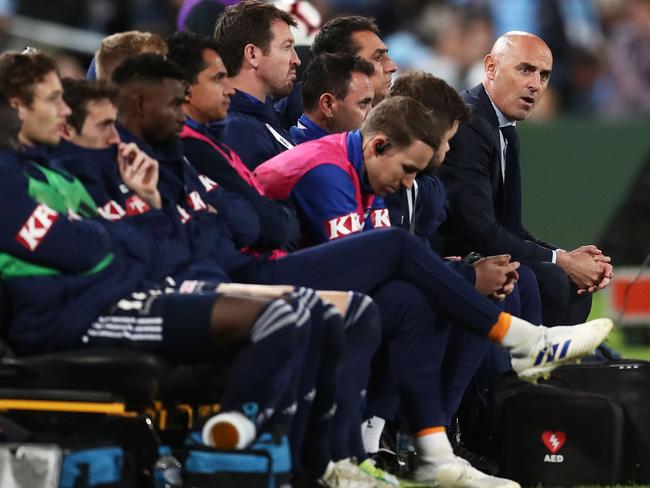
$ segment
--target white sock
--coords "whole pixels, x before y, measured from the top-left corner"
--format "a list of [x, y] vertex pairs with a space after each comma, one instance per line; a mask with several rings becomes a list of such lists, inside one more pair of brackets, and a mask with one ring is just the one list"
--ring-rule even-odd
[[425, 462], [436, 464], [442, 462], [452, 459], [454, 456], [453, 450], [445, 431], [441, 431], [414, 437], [414, 443], [417, 451]]
[[379, 417], [375, 416], [361, 423], [361, 432], [364, 448], [367, 453], [374, 453], [379, 450], [381, 434], [385, 425], [385, 420]]
[[512, 316], [510, 326], [502, 340], [501, 345], [508, 351], [518, 354], [525, 354], [532, 345], [536, 342], [540, 335], [543, 326], [536, 326], [518, 317]]

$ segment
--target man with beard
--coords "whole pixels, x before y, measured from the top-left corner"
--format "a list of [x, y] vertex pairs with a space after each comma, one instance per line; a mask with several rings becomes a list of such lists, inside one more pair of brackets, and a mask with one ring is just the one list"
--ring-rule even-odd
[[[553, 337], [544, 339], [540, 329], [499, 311], [476, 293], [471, 285], [451, 272], [432, 254], [405, 232], [390, 230], [351, 237], [323, 246], [319, 246], [278, 259], [243, 257], [228, 245], [229, 237], [222, 233], [216, 256], [234, 279], [247, 282], [299, 284], [303, 282], [330, 289], [354, 289], [372, 294], [393, 280], [405, 280], [420, 298], [415, 320], [433, 323], [431, 306], [456, 319], [460, 325], [500, 343], [513, 354], [517, 370], [522, 376], [531, 379], [552, 369], [560, 359], [565, 361], [582, 354], [581, 348], [592, 348], [592, 341], [599, 342], [611, 324], [605, 321], [570, 330], [554, 331]], [[184, 188], [175, 189], [161, 185], [163, 201], [173, 201], [185, 206], [185, 198], [178, 199], [179, 193], [186, 196], [192, 182], [178, 157], [164, 157], [173, 147], [164, 148], [163, 142], [179, 135], [178, 112], [182, 109], [174, 101], [183, 99], [184, 87], [181, 79], [167, 67], [163, 69], [164, 60], [149, 58], [145, 56], [127, 61], [116, 71], [114, 78], [122, 87], [121, 104], [126, 109], [123, 115], [124, 124], [140, 137], [144, 147], [156, 153], [163, 166], [183, 175]], [[416, 427], [418, 448], [424, 455], [416, 477], [426, 480], [441, 480], [448, 476], [462, 476], [486, 485], [495, 481], [453, 457], [444, 429], [444, 412], [438, 411], [439, 418], [426, 420]], [[352, 353], [346, 357], [355, 361], [343, 376], [347, 381], [368, 367], [367, 342], [358, 341], [356, 346], [346, 343]], [[412, 117], [403, 124], [412, 135], [421, 124], [424, 132], [432, 131], [430, 116], [424, 108], [412, 100]], [[434, 149], [418, 138], [409, 145], [407, 141], [401, 143], [414, 150], [418, 165], [424, 166], [431, 158]], [[537, 365], [538, 349], [546, 340], [559, 341], [557, 358], [548, 359], [544, 354]], [[408, 406], [430, 416], [435, 409], [424, 405], [424, 401], [437, 403], [440, 395], [432, 394], [422, 399], [422, 404]], [[162, 119], [147, 117], [146, 124], [140, 113], [156, 101], [165, 101], [157, 113]], [[415, 388], [424, 371], [410, 370], [411, 384], [402, 386]], [[396, 148], [383, 148], [393, 163], [401, 141], [395, 140]], [[369, 146], [370, 157], [377, 163], [375, 152], [379, 139]], [[200, 219], [198, 210], [186, 208], [186, 212], [193, 218]], [[429, 348], [430, 341], [418, 341], [412, 347]], [[197, 232], [211, 232], [207, 224], [197, 225]], [[515, 486], [506, 480], [496, 480], [503, 486]], [[211, 249], [217, 246], [215, 241], [209, 241]], [[397, 361], [396, 367], [403, 367], [404, 361]], [[152, 89], [151, 84], [157, 84], [157, 90]], [[161, 70], [167, 73], [160, 79]]]
[[272, 99], [287, 96], [292, 92], [296, 78], [296, 69], [301, 64], [294, 47], [294, 39], [290, 29], [297, 22], [290, 15], [272, 5], [256, 0], [245, 0], [239, 4], [228, 7], [218, 20], [214, 37], [229, 77], [230, 84], [235, 88], [224, 130], [222, 141], [233, 149], [247, 166], [251, 169], [281, 152], [295, 145], [289, 133], [282, 124]]

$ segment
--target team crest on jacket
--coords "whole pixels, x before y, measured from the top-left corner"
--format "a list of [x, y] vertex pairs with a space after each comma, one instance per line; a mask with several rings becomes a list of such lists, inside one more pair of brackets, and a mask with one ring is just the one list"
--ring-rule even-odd
[[59, 215], [56, 211], [44, 204], [39, 204], [28, 218], [19, 231], [15, 238], [18, 242], [30, 251], [34, 251], [44, 239], [54, 223], [58, 219]]

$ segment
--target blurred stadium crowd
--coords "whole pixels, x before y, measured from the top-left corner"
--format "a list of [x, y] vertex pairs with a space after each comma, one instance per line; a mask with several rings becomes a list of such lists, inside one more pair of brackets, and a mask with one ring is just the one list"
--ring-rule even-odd
[[[560, 114], [612, 118], [643, 116], [650, 112], [650, 0], [313, 0], [313, 4], [322, 16], [323, 22], [345, 13], [372, 15], [377, 19], [392, 56], [400, 69], [415, 69], [428, 71], [444, 79], [458, 89], [466, 89], [479, 83], [483, 68], [483, 57], [497, 36], [509, 30], [523, 30], [536, 33], [546, 40], [555, 55], [553, 78], [543, 104], [535, 112], [535, 119], [552, 119]], [[0, 49], [21, 48], [27, 43], [34, 44], [59, 58], [63, 75], [83, 77], [87, 64], [101, 37], [114, 32], [135, 29], [166, 35], [176, 30], [178, 22], [191, 24], [187, 10], [198, 3], [204, 3], [205, 11], [218, 11], [234, 0], [66, 0], [0, 0]], [[203, 25], [193, 24], [194, 29], [210, 29], [203, 19]]]

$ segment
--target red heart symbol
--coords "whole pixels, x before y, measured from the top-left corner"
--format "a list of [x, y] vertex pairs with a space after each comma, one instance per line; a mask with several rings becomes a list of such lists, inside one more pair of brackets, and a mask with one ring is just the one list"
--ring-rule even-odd
[[550, 452], [554, 454], [558, 452], [564, 444], [566, 440], [566, 434], [561, 431], [554, 432], [550, 431], [543, 432], [541, 437], [544, 444]]

